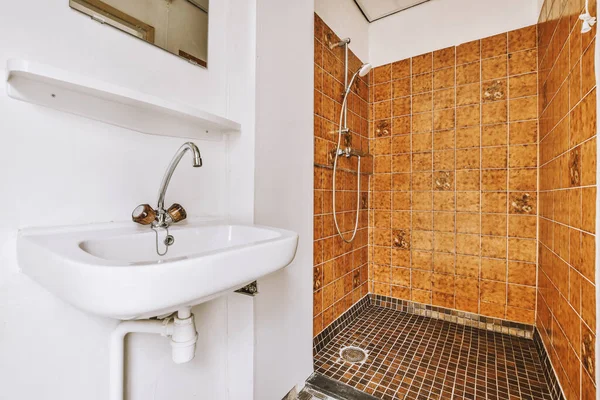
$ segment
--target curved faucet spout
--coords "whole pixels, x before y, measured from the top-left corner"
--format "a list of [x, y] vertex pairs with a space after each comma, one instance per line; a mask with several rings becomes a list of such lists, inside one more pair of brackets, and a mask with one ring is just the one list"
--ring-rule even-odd
[[187, 151], [192, 152], [193, 158], [193, 167], [202, 167], [202, 160], [200, 152], [197, 146], [191, 142], [187, 142], [180, 147], [172, 159], [166, 171], [161, 183], [159, 191], [157, 210], [161, 216], [165, 213], [164, 204], [164, 200], [167, 189], [174, 171], [182, 158]]

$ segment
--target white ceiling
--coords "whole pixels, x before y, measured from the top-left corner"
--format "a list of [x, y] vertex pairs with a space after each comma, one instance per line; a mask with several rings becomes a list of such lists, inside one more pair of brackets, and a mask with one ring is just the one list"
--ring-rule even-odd
[[431, 0], [354, 0], [357, 4], [369, 22], [372, 22], [387, 16], [423, 3]]

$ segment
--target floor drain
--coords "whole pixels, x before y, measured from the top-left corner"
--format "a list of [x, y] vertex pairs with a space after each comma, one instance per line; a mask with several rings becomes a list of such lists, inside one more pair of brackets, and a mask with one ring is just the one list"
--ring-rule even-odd
[[363, 349], [356, 347], [351, 346], [340, 349], [340, 356], [344, 361], [352, 363], [362, 363], [366, 361], [368, 356], [367, 352]]

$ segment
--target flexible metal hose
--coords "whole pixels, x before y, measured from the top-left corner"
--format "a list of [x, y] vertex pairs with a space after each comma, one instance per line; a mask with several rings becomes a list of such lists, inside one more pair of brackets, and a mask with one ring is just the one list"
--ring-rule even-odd
[[350, 243], [355, 239], [358, 227], [360, 206], [360, 177], [361, 157], [358, 155], [358, 166], [357, 175], [358, 179], [357, 190], [357, 200], [355, 220], [353, 233], [350, 239], [346, 239], [341, 231], [337, 220], [336, 209], [336, 176], [338, 159], [340, 151], [342, 132], [342, 123], [345, 109], [347, 106], [347, 101], [350, 91], [348, 90], [345, 94], [342, 104], [339, 126], [337, 148], [335, 152], [333, 171], [333, 214], [334, 222], [337, 232], [345, 243]]

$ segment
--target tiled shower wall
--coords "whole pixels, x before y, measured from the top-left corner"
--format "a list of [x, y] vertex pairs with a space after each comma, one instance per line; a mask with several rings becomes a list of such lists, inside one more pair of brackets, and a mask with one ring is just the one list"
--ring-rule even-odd
[[[343, 51], [327, 46], [340, 39], [315, 15], [315, 223], [314, 330], [315, 336], [367, 293], [367, 274], [372, 293], [537, 325], [567, 399], [595, 399], [595, 349], [596, 87], [594, 71], [595, 27], [591, 33], [581, 34], [579, 16], [584, 6], [583, 0], [546, 0], [537, 27], [530, 27], [403, 60], [376, 68], [369, 76], [369, 83], [361, 79], [350, 97], [349, 125], [352, 132], [352, 147], [370, 151], [374, 158], [370, 183], [364, 174], [360, 190], [370, 192], [367, 229], [367, 199], [362, 195], [358, 239], [351, 245], [346, 244], [336, 235], [333, 224], [331, 151], [335, 148], [343, 87]], [[338, 213], [343, 231], [351, 231], [356, 203], [356, 160], [342, 160], [338, 182]], [[350, 53], [351, 74], [358, 69], [362, 62]], [[592, 16], [597, 14], [596, 0], [590, 2]]]
[[370, 151], [374, 156], [374, 173], [371, 179], [370, 237], [370, 288], [373, 293], [530, 324], [534, 324], [536, 297], [537, 182], [537, 54], [536, 26], [526, 28], [440, 50], [375, 68], [371, 78], [371, 130]]
[[[342, 97], [344, 89], [344, 51], [342, 46], [331, 50], [329, 44], [339, 42], [340, 38], [315, 14], [315, 61], [314, 134], [315, 138], [314, 173], [314, 315], [313, 331], [315, 336], [359, 300], [367, 294], [368, 262], [368, 174], [372, 169], [372, 161], [364, 160], [361, 166], [361, 190], [359, 224], [356, 239], [350, 244], [344, 242], [337, 234], [334, 224], [332, 190], [333, 185], [332, 152], [336, 149]], [[351, 235], [354, 225], [357, 202], [357, 159], [341, 157], [338, 166], [336, 212], [341, 230], [348, 239]], [[368, 109], [369, 89], [367, 79], [357, 79], [349, 97], [348, 124], [351, 134], [351, 142], [342, 142], [343, 147], [349, 146], [368, 152]], [[363, 63], [350, 51], [349, 58], [349, 79]]]
[[[352, 132], [352, 147], [370, 151], [375, 156], [370, 184], [364, 174], [360, 190], [369, 192], [369, 211], [364, 195], [360, 197], [361, 213], [357, 240], [349, 246], [336, 235], [333, 224], [331, 151], [335, 148], [343, 87], [343, 49], [330, 50], [328, 45], [340, 39], [315, 15], [315, 245], [314, 330], [315, 336], [367, 293], [366, 278], [373, 293], [531, 324], [535, 322], [568, 399], [595, 399], [595, 303], [596, 89], [594, 74], [594, 41], [596, 28], [590, 33], [581, 35], [578, 17], [584, 5], [583, 0], [546, 0], [538, 25], [381, 66], [356, 85], [350, 99], [349, 125]], [[338, 179], [338, 213], [344, 232], [351, 230], [356, 202], [356, 160], [343, 160]], [[358, 69], [362, 62], [350, 53], [351, 74]], [[596, 14], [596, 0], [591, 1], [592, 16]]]
[[[595, 376], [595, 333], [596, 320], [595, 277], [596, 127], [596, 85], [594, 71], [594, 52], [596, 28], [591, 32], [582, 34], [579, 20], [584, 4], [583, 0], [546, 0], [539, 21], [539, 100], [540, 118], [539, 151], [540, 172], [539, 179], [539, 261], [537, 313], [536, 324], [567, 399], [596, 399]], [[596, 16], [596, 1], [590, 1], [591, 13]]]

